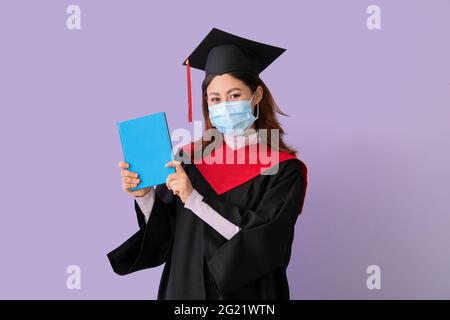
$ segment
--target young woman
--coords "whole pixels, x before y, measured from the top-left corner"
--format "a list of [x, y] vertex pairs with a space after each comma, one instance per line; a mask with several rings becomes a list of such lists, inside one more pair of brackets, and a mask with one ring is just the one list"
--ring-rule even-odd
[[[284, 132], [275, 115], [281, 112], [259, 74], [285, 50], [238, 37], [214, 28], [184, 63], [207, 72], [202, 85], [202, 99], [205, 133], [199, 141], [185, 146], [178, 151], [177, 156], [183, 162], [171, 161], [166, 166], [175, 166], [176, 172], [168, 176], [165, 184], [133, 191], [129, 190], [139, 184], [139, 174], [127, 170], [128, 164], [120, 161], [123, 189], [133, 197], [139, 226], [139, 230], [120, 246], [108, 254], [113, 270], [121, 275], [165, 264], [159, 288], [158, 299], [290, 299], [286, 271], [290, 258], [296, 220], [302, 210], [307, 186], [307, 167], [282, 140]], [[250, 157], [266, 149], [270, 151], [272, 162], [268, 165], [259, 160], [250, 163]], [[236, 163], [239, 152], [246, 157], [244, 163]], [[234, 156], [233, 161], [227, 161], [229, 153]], [[211, 139], [207, 132], [212, 132], [216, 139]], [[267, 138], [263, 139], [262, 131], [267, 131]], [[194, 161], [199, 154], [202, 161]]]

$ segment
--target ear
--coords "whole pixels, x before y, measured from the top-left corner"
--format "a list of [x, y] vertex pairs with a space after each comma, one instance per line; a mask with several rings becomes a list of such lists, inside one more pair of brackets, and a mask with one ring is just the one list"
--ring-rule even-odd
[[263, 94], [263, 89], [261, 85], [258, 85], [257, 90], [256, 88], [255, 99], [255, 106], [262, 100]]

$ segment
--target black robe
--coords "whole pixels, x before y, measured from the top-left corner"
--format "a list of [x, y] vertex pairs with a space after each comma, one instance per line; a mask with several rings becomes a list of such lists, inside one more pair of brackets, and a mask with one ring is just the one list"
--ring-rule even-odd
[[158, 291], [157, 299], [290, 299], [286, 269], [290, 259], [296, 219], [302, 210], [307, 184], [307, 167], [301, 160], [296, 158], [280, 161], [277, 174], [271, 175], [260, 175], [219, 195], [214, 190], [202, 175], [194, 164], [181, 163], [193, 186], [203, 197], [203, 201], [227, 219], [242, 228], [238, 233], [228, 240], [185, 207], [180, 198], [167, 189], [165, 184], [157, 185], [154, 205], [148, 223], [145, 223], [144, 216], [136, 202], [134, 204], [139, 226], [139, 230], [125, 242], [107, 255], [114, 271], [121, 276], [143, 269], [155, 267], [165, 263]]

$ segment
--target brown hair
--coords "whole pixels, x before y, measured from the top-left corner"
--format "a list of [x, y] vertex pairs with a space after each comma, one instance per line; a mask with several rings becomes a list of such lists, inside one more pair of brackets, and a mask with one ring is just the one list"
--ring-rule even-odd
[[[255, 123], [256, 132], [260, 129], [267, 129], [267, 140], [269, 145], [271, 145], [271, 129], [279, 129], [279, 142], [276, 148], [281, 151], [291, 154], [296, 155], [297, 151], [292, 148], [287, 146], [283, 140], [284, 132], [277, 118], [277, 113], [288, 117], [276, 104], [270, 91], [262, 80], [256, 75], [252, 73], [243, 71], [237, 72], [229, 72], [228, 74], [235, 78], [240, 80], [246, 84], [250, 89], [253, 94], [259, 85], [263, 88], [263, 96], [259, 104], [259, 115]], [[202, 110], [204, 121], [204, 125], [205, 131], [209, 129], [214, 129], [210, 121], [209, 116], [207, 97], [206, 90], [211, 81], [217, 75], [211, 74], [205, 78], [202, 84]], [[204, 135], [201, 138], [194, 142], [194, 144], [199, 146], [201, 141], [201, 149], [202, 153], [204, 150], [212, 141]]]

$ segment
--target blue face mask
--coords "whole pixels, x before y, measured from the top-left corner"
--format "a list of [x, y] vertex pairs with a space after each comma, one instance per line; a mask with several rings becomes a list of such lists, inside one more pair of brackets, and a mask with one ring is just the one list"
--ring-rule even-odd
[[225, 101], [214, 105], [208, 106], [210, 120], [212, 125], [218, 129], [221, 133], [233, 136], [242, 135], [254, 122], [259, 116], [259, 104], [257, 107], [257, 116], [255, 117], [252, 112], [251, 103], [256, 92], [255, 90], [251, 99], [249, 100]]

